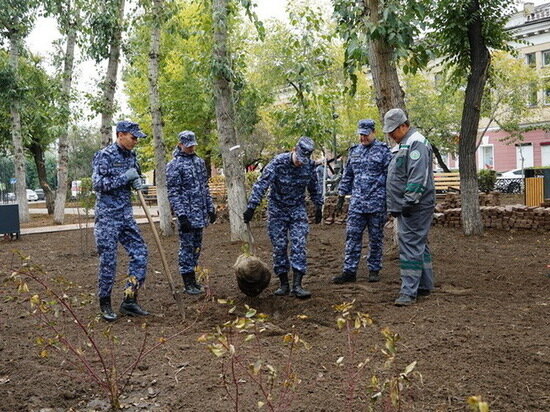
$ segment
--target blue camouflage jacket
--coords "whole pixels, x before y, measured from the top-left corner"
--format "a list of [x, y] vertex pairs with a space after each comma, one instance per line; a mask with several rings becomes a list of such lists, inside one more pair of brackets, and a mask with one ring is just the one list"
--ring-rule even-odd
[[289, 209], [299, 207], [305, 207], [305, 195], [306, 187], [310, 195], [311, 199], [316, 206], [321, 206], [323, 202], [322, 196], [317, 178], [315, 162], [311, 159], [305, 164], [299, 167], [296, 166], [292, 163], [291, 152], [287, 152], [278, 155], [266, 166], [257, 182], [253, 185], [252, 192], [248, 204], [248, 208], [255, 208], [259, 205], [267, 190], [270, 188], [269, 201], [269, 208], [274, 207], [278, 209]]
[[358, 144], [353, 146], [349, 149], [348, 158], [342, 179], [339, 186], [339, 195], [347, 195], [351, 194], [351, 199], [349, 207], [349, 211], [360, 213], [368, 213], [385, 212], [386, 208], [386, 187], [387, 169], [392, 156], [389, 148], [385, 143], [375, 140], [369, 145]]
[[387, 208], [389, 212], [401, 212], [404, 205], [414, 205], [420, 209], [433, 208], [435, 204], [435, 195], [433, 171], [433, 159], [432, 148], [429, 141], [412, 127], [403, 138], [401, 142], [392, 149], [394, 154], [388, 169], [387, 190]]
[[106, 216], [110, 216], [114, 218], [122, 218], [132, 214], [131, 193], [131, 186], [124, 174], [129, 168], [135, 168], [139, 171], [135, 152], [123, 148], [116, 143], [113, 143], [95, 153], [92, 163], [93, 170], [92, 175], [92, 183], [93, 189], [96, 193], [96, 202], [95, 213], [97, 217]]
[[208, 226], [209, 222], [209, 213], [214, 211], [214, 207], [208, 185], [208, 178], [204, 160], [195, 154], [186, 154], [178, 148], [173, 152], [174, 157], [166, 166], [168, 197], [175, 216], [187, 216], [193, 228], [202, 228]]

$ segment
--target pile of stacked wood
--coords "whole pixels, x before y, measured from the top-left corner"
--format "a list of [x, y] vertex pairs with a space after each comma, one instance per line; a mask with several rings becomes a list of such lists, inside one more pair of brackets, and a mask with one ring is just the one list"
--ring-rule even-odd
[[[513, 229], [524, 229], [544, 231], [550, 231], [550, 208], [538, 207], [531, 207], [519, 205], [513, 206], [484, 206], [480, 207], [482, 219], [484, 227], [508, 230]], [[434, 214], [434, 224], [449, 227], [461, 227], [461, 208], [452, 208]]]

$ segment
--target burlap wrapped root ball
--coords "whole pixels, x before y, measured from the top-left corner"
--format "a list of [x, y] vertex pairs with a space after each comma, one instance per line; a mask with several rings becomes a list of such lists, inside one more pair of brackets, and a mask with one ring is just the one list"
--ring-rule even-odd
[[245, 254], [241, 254], [234, 265], [237, 282], [240, 290], [246, 295], [250, 297], [256, 297], [269, 285], [271, 277], [271, 273], [267, 265], [258, 258], [257, 257]]

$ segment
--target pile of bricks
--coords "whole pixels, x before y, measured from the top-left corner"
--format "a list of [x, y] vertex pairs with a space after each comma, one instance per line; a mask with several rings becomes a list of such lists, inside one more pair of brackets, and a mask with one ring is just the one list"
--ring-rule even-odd
[[[457, 208], [461, 208], [461, 198], [460, 194], [456, 193], [446, 193], [443, 199], [437, 203], [436, 207], [436, 211], [440, 212], [445, 210]], [[490, 193], [479, 193], [479, 202], [480, 206], [500, 206], [500, 192], [492, 192]]]
[[[519, 205], [513, 206], [484, 206], [480, 207], [481, 214], [483, 223], [486, 228], [494, 228], [507, 230], [514, 229], [523, 229], [545, 231], [550, 231], [550, 207], [531, 207]], [[449, 227], [461, 227], [461, 208], [452, 208], [434, 214], [434, 224]]]

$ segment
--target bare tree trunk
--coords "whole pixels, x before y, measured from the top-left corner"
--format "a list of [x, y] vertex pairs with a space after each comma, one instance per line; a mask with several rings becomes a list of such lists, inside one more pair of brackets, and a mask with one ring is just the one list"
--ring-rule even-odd
[[213, 0], [214, 45], [213, 49], [214, 59], [214, 78], [215, 106], [219, 139], [228, 194], [228, 206], [232, 241], [238, 240], [247, 241], [248, 237], [242, 215], [246, 207], [246, 195], [244, 181], [244, 169], [238, 156], [241, 151], [236, 149], [237, 140], [234, 122], [235, 117], [232, 85], [229, 78], [231, 71], [227, 47], [228, 27], [228, 0]]
[[64, 212], [67, 192], [68, 178], [68, 139], [70, 119], [70, 98], [73, 74], [76, 37], [76, 22], [73, 22], [69, 28], [67, 35], [67, 41], [64, 62], [62, 89], [64, 125], [58, 140], [57, 188], [54, 209], [54, 223], [59, 224], [64, 224]]
[[[382, 125], [384, 114], [389, 110], [393, 108], [401, 108], [406, 111], [404, 99], [404, 92], [400, 84], [392, 50], [383, 39], [369, 39], [369, 46], [368, 51], [369, 61], [376, 98], [376, 101]], [[366, 17], [372, 22], [376, 22], [379, 20], [380, 8], [379, 0], [363, 0], [367, 9]], [[398, 244], [398, 234], [397, 219], [395, 219], [395, 223], [393, 227], [393, 245], [395, 248]], [[387, 137], [386, 142], [392, 144]]]
[[102, 146], [108, 146], [112, 141], [112, 121], [114, 110], [114, 98], [117, 80], [118, 67], [120, 56], [121, 43], [124, 12], [125, 0], [119, 0], [118, 20], [119, 22], [111, 40], [109, 57], [107, 70], [104, 81], [102, 85], [103, 93], [103, 103], [101, 109], [101, 125], [100, 129]]
[[[26, 175], [24, 150], [21, 127], [20, 106], [20, 101], [14, 97], [10, 103], [11, 127], [11, 132], [13, 147], [14, 160], [16, 184], [15, 189], [18, 203], [19, 219], [21, 223], [29, 222], [30, 218], [26, 193]], [[20, 35], [17, 29], [12, 29], [9, 35], [10, 48], [9, 53], [9, 61], [10, 67], [15, 78], [15, 83], [19, 88], [19, 77], [18, 73], [19, 67], [19, 59]]]
[[47, 210], [49, 215], [53, 214], [54, 210], [54, 193], [49, 185], [47, 181], [47, 176], [45, 164], [45, 154], [44, 149], [39, 143], [33, 142], [30, 147], [31, 152], [36, 166], [39, 184], [44, 191], [46, 203]]
[[474, 17], [468, 25], [468, 39], [470, 47], [470, 64], [471, 70], [466, 87], [461, 126], [459, 146], [459, 166], [461, 185], [462, 212], [461, 217], [464, 234], [469, 235], [478, 235], [483, 233], [483, 224], [481, 218], [478, 196], [479, 192], [475, 157], [477, 137], [481, 107], [481, 102], [490, 64], [490, 55], [482, 31], [482, 22], [479, 16], [480, 8], [478, 0], [471, 0], [469, 14]]
[[434, 155], [436, 158], [439, 165], [443, 170], [444, 172], [449, 173], [450, 171], [448, 167], [443, 159], [442, 155], [437, 146], [432, 143], [431, 143]]
[[[381, 120], [387, 111], [393, 108], [401, 108], [405, 111], [404, 92], [400, 84], [392, 50], [383, 39], [369, 39], [368, 57], [376, 96], [376, 102]], [[379, 20], [380, 8], [379, 0], [364, 0], [366, 8], [368, 9], [367, 18], [372, 22], [376, 22]]]
[[157, 197], [160, 219], [160, 225], [161, 233], [165, 236], [171, 236], [174, 232], [171, 211], [168, 197], [166, 181], [166, 169], [165, 146], [163, 140], [163, 124], [159, 88], [158, 90], [159, 66], [159, 55], [161, 35], [161, 16], [163, 5], [163, 0], [154, 0], [153, 5], [153, 24], [151, 30], [151, 40], [149, 58], [149, 84], [150, 108], [152, 119], [153, 140], [155, 155], [156, 181], [157, 189]]

